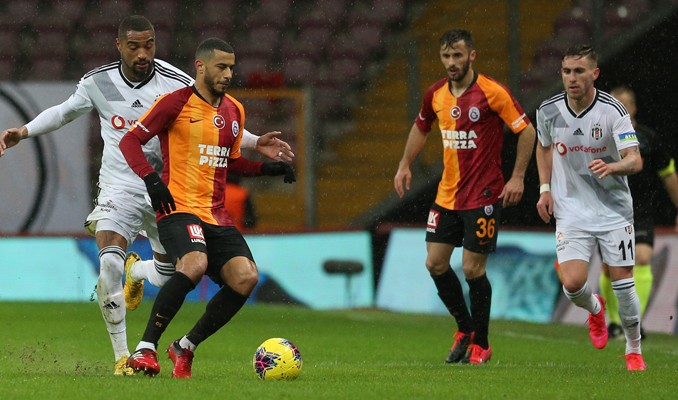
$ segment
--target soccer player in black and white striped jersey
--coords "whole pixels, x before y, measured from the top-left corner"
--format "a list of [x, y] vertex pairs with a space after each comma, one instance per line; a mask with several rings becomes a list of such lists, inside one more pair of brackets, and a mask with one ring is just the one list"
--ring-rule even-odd
[[536, 157], [541, 186], [537, 210], [543, 221], [548, 223], [553, 215], [556, 220], [556, 247], [561, 280], [565, 294], [574, 304], [588, 311], [589, 335], [594, 347], [601, 349], [606, 346], [608, 338], [603, 299], [587, 285], [589, 262], [594, 251], [600, 250], [604, 262], [609, 265], [613, 289], [619, 304], [619, 314], [627, 337], [626, 364], [628, 370], [644, 370], [646, 366], [641, 354], [640, 307], [633, 276], [635, 239], [634, 235], [632, 199], [626, 176], [637, 173], [642, 169], [642, 160], [634, 128], [628, 113], [622, 104], [610, 95], [595, 88], [594, 84], [600, 73], [595, 52], [590, 46], [579, 45], [568, 48], [562, 60], [561, 75], [565, 91], [543, 102], [537, 110], [537, 129], [538, 139]]

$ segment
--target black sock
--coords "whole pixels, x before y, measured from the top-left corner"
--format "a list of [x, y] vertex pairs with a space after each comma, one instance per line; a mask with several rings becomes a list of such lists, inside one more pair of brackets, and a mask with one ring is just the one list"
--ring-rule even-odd
[[450, 267], [447, 271], [440, 275], [436, 276], [431, 275], [438, 291], [439, 296], [450, 313], [455, 319], [457, 323], [459, 332], [469, 333], [474, 330], [473, 322], [465, 301], [459, 279]]
[[471, 308], [471, 313], [475, 329], [474, 344], [478, 345], [485, 349], [489, 347], [488, 336], [491, 304], [492, 290], [490, 283], [485, 274], [481, 276], [467, 281], [469, 289]]
[[175, 272], [173, 276], [166, 282], [160, 290], [155, 300], [149, 320], [145, 331], [142, 337], [142, 341], [153, 343], [157, 346], [159, 340], [162, 334], [182, 305], [187, 294], [196, 287], [187, 276], [180, 272]]
[[187, 339], [196, 346], [213, 334], [226, 324], [240, 310], [247, 300], [248, 297], [240, 294], [236, 292], [227, 285], [224, 285], [212, 298], [207, 304], [205, 312], [200, 319], [187, 335]]

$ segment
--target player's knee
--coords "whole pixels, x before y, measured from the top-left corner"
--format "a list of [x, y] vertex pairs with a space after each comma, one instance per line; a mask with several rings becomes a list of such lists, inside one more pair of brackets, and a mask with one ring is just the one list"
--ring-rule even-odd
[[445, 261], [445, 262], [432, 259], [427, 259], [425, 263], [426, 267], [430, 274], [435, 276], [440, 275], [447, 271], [450, 267], [449, 265], [449, 261]]
[[108, 282], [119, 281], [122, 279], [122, 275], [124, 270], [124, 260], [119, 254], [112, 252], [101, 254], [100, 259], [100, 276]]

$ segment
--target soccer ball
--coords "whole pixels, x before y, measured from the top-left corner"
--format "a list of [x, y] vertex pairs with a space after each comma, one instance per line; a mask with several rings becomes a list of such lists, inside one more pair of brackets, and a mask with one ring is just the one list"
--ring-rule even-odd
[[253, 358], [253, 365], [255, 372], [260, 379], [265, 380], [294, 380], [300, 375], [302, 367], [302, 358], [299, 349], [293, 343], [286, 339], [282, 338], [272, 338], [263, 342], [257, 349]]

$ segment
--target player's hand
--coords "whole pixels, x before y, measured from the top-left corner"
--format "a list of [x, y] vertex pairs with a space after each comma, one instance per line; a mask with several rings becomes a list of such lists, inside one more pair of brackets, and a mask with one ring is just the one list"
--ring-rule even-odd
[[550, 192], [546, 191], [541, 194], [536, 206], [538, 213], [540, 217], [545, 223], [549, 223], [553, 212], [553, 199]]
[[154, 210], [163, 214], [169, 214], [177, 209], [172, 195], [168, 188], [157, 173], [153, 172], [145, 176], [143, 179], [146, 185], [147, 191], [151, 199], [151, 203]]
[[522, 198], [524, 191], [524, 183], [522, 179], [512, 177], [505, 185], [502, 191], [499, 196], [500, 199], [503, 199], [503, 207], [514, 206], [518, 204]]
[[596, 175], [598, 175], [598, 179], [602, 179], [609, 175], [614, 173], [613, 164], [608, 164], [601, 159], [596, 159], [589, 163], [588, 168]]
[[[397, 193], [400, 198], [404, 197], [405, 190], [410, 190], [411, 178], [412, 176], [409, 167], [399, 167], [399, 168], [394, 178], [394, 186]], [[404, 180], [404, 185], [402, 184]]]
[[5, 154], [5, 150], [16, 145], [20, 141], [28, 136], [28, 132], [25, 126], [20, 128], [10, 128], [4, 131], [0, 135], [0, 158]]
[[259, 137], [255, 146], [255, 150], [266, 157], [273, 160], [278, 161], [292, 162], [295, 156], [291, 149], [290, 145], [286, 142], [280, 139], [279, 137], [282, 133], [279, 131], [271, 131]]
[[288, 164], [284, 162], [275, 162], [273, 163], [263, 163], [261, 170], [262, 175], [273, 176], [277, 176], [284, 175], [284, 183], [292, 183], [296, 181], [295, 173], [292, 167]]

